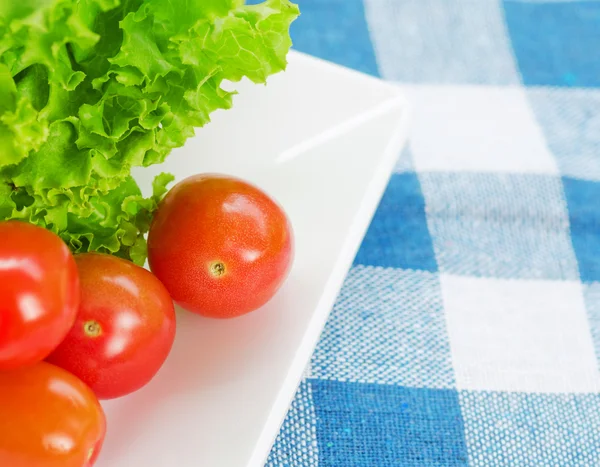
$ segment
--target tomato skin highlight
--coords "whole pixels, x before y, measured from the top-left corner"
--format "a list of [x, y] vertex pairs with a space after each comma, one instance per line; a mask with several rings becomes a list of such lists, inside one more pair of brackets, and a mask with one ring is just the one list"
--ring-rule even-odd
[[102, 446], [106, 430], [106, 420], [103, 410], [91, 389], [73, 375], [44, 361], [35, 365], [0, 374], [0, 466], [12, 467], [91, 467], [97, 458]]
[[189, 177], [173, 187], [161, 202], [152, 222], [148, 239], [149, 267], [165, 285], [176, 302], [187, 310], [212, 318], [231, 318], [251, 312], [268, 302], [281, 286], [289, 274], [294, 254], [292, 227], [283, 209], [265, 193], [253, 185], [239, 179], [222, 175], [205, 174]]
[[75, 256], [81, 283], [81, 302], [75, 324], [63, 343], [49, 356], [47, 360], [73, 373], [88, 385], [100, 399], [113, 399], [127, 395], [146, 385], [156, 374], [163, 364], [171, 350], [175, 336], [175, 314], [173, 302], [166, 289], [152, 273], [128, 261], [104, 254], [87, 253]]
[[0, 372], [34, 364], [46, 358], [60, 343], [69, 331], [75, 319], [79, 302], [79, 280], [75, 263], [72, 255], [67, 246], [58, 236], [47, 230], [22, 221], [0, 221]]

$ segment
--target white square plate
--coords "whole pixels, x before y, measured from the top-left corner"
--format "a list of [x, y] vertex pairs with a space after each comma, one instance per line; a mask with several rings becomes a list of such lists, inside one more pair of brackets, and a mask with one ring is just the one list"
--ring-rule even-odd
[[198, 172], [219, 172], [240, 176], [262, 187], [282, 204], [291, 218], [296, 238], [296, 260], [286, 284], [269, 304], [248, 316], [226, 321], [210, 320], [179, 310], [177, 334], [173, 351], [162, 370], [147, 387], [128, 397], [104, 403], [109, 424], [106, 442], [97, 467], [262, 467], [292, 399], [303, 372], [387, 182], [407, 134], [407, 104], [398, 89], [379, 80], [292, 51], [288, 70], [271, 78], [266, 87], [240, 82], [233, 110], [215, 113], [212, 123], [159, 166], [134, 172], [143, 190], [149, 190], [152, 177], [161, 171], [171, 171], [179, 180]]

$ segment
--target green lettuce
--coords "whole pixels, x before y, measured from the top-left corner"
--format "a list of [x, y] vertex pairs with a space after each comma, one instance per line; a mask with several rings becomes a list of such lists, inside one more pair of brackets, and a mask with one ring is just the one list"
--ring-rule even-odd
[[209, 122], [212, 111], [232, 107], [232, 93], [220, 88], [224, 80], [236, 82], [245, 77], [256, 83], [264, 83], [268, 76], [284, 70], [291, 41], [288, 28], [299, 12], [297, 6], [286, 0], [267, 0], [260, 4], [246, 5], [243, 0], [21, 0], [0, 3], [0, 219], [22, 219], [52, 230], [61, 236], [75, 252], [99, 251], [111, 253], [142, 264], [146, 257], [146, 236], [152, 216], [173, 177], [164, 173], [155, 179], [153, 196], [145, 199], [131, 175], [131, 168], [161, 163], [173, 149], [181, 146], [201, 127]]

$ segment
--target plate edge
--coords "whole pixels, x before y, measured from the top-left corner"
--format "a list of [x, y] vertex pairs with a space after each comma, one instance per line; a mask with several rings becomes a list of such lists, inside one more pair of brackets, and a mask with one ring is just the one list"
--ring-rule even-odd
[[362, 72], [324, 59], [299, 51], [295, 49], [290, 49], [289, 56], [294, 57], [291, 59], [299, 59], [308, 63], [312, 63], [324, 68], [327, 68], [339, 74], [348, 76], [349, 75], [356, 77], [375, 85], [386, 88], [394, 94], [402, 95], [401, 86], [393, 82], [387, 81], [379, 77]]
[[[309, 362], [337, 297], [379, 203], [382, 197], [398, 157], [407, 140], [411, 111], [407, 99], [398, 87], [390, 85], [396, 95], [388, 100], [398, 102], [389, 112], [401, 110], [401, 115], [386, 147], [383, 159], [370, 182], [352, 222], [351, 232], [344, 242], [343, 247], [325, 287], [325, 291], [319, 301], [314, 314], [310, 321], [282, 386], [272, 406], [246, 467], [264, 467], [302, 378], [303, 373]], [[382, 84], [388, 84], [376, 78], [303, 54], [307, 58], [317, 60], [340, 69], [344, 72], [348, 71], [378, 81]]]

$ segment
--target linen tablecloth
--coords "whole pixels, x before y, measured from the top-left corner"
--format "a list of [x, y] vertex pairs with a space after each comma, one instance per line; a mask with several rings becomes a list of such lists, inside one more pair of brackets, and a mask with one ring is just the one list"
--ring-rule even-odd
[[295, 48], [403, 85], [414, 109], [410, 141], [398, 162], [377, 212], [350, 271], [268, 461], [268, 466], [410, 466], [525, 466], [600, 466], [600, 1], [403, 0], [299, 0], [303, 14], [293, 28]]

